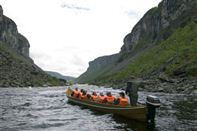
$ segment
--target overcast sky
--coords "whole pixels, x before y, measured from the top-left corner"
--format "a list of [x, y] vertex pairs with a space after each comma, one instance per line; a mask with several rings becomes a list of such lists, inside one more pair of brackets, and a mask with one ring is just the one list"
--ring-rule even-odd
[[81, 74], [87, 70], [88, 62], [100, 56], [113, 54], [119, 52], [122, 45], [124, 36], [128, 34], [143, 15], [147, 11], [151, 8], [157, 6], [161, 0], [0, 0], [0, 4], [3, 6], [4, 14], [16, 22], [19, 32], [25, 36], [29, 40], [30, 46], [30, 55], [34, 62], [44, 70], [56, 71], [66, 75], [78, 77]]

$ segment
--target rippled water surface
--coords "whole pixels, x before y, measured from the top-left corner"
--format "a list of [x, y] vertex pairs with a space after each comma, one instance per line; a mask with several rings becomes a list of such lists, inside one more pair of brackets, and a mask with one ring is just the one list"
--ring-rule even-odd
[[[87, 109], [76, 105], [72, 105], [67, 102], [67, 98], [65, 94], [66, 87], [49, 87], [47, 88], [0, 88], [0, 130], [5, 131], [19, 131], [23, 130], [34, 131], [73, 131], [77, 130], [82, 131], [100, 131], [104, 130], [111, 131], [109, 130], [128, 131], [139, 131], [154, 130], [159, 131], [180, 130], [182, 131], [197, 130], [197, 97], [193, 95], [173, 94], [158, 93], [144, 92], [139, 92], [139, 102], [145, 103], [146, 95], [151, 94], [158, 96], [161, 100], [162, 104], [161, 108], [157, 111], [156, 121], [155, 125], [149, 125], [142, 123], [126, 119], [118, 116], [114, 116], [111, 114], [104, 114]], [[99, 88], [95, 86], [79, 85], [74, 85], [80, 88], [85, 88], [90, 91], [94, 90], [100, 92], [102, 91], [105, 92], [109, 90], [116, 94], [121, 90], [118, 90]]]

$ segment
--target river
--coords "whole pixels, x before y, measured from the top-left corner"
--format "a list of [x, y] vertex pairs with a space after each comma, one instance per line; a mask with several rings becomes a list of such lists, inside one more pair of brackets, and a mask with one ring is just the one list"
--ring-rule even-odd
[[[175, 131], [173, 130], [188, 131], [197, 130], [197, 98], [195, 95], [177, 94], [156, 93], [146, 92], [139, 92], [139, 102], [145, 103], [146, 96], [150, 94], [154, 95], [159, 97], [163, 105], [157, 111], [155, 125], [150, 125], [126, 119], [118, 116], [114, 116], [111, 114], [105, 114], [93, 111], [76, 105], [72, 105], [67, 102], [67, 98], [65, 94], [66, 87], [51, 87], [41, 88], [37, 88], [0, 88], [0, 131], [106, 131], [145, 131], [149, 130], [162, 131]], [[111, 88], [98, 88], [97, 86], [81, 85], [73, 85], [73, 87], [85, 88], [89, 91], [93, 91], [102, 92], [110, 91], [116, 94], [121, 90], [114, 90]]]

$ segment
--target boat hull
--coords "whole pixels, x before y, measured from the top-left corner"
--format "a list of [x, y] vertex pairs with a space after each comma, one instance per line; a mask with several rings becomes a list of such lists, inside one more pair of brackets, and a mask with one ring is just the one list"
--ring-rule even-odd
[[75, 104], [83, 106], [90, 109], [106, 113], [111, 113], [122, 116], [126, 118], [140, 121], [145, 122], [147, 121], [147, 107], [143, 105], [132, 106], [128, 106], [124, 107], [118, 105], [106, 104], [96, 102], [88, 100], [80, 100], [82, 99], [71, 97], [69, 94], [71, 93], [67, 93], [68, 101]]
[[109, 104], [100, 103], [88, 100], [82, 100], [78, 98], [72, 97], [71, 94], [73, 91], [69, 88], [66, 92], [67, 98], [68, 96], [68, 101], [78, 105], [80, 105], [90, 109], [106, 113], [111, 113], [119, 115], [129, 119], [132, 119], [144, 122], [148, 121], [147, 120], [147, 114], [148, 110], [146, 106], [142, 105], [132, 106], [121, 106], [117, 105]]

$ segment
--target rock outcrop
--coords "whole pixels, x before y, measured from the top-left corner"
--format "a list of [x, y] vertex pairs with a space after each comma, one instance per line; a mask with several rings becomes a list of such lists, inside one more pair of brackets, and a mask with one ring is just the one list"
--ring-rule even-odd
[[48, 75], [40, 68], [36, 65], [35, 65], [33, 61], [29, 56], [29, 51], [30, 45], [27, 39], [17, 31], [17, 26], [14, 21], [7, 17], [3, 15], [3, 10], [1, 6], [0, 7], [0, 87], [18, 87], [39, 86], [48, 86], [61, 85], [65, 85], [66, 81], [55, 78]]
[[1, 6], [0, 7], [0, 42], [5, 44], [13, 49], [22, 55], [26, 57], [29, 57], [29, 51], [30, 45], [28, 41], [24, 36], [19, 33], [18, 34], [17, 26], [14, 21], [13, 21], [9, 18], [3, 15], [3, 10]]
[[1, 4], [0, 7], [0, 22], [3, 21], [3, 10]]
[[112, 54], [114, 55], [105, 56], [97, 58], [94, 60], [89, 62], [89, 66], [88, 70], [103, 69], [103, 67], [104, 67], [113, 63], [117, 60], [118, 56], [118, 54]]
[[179, 27], [183, 27], [190, 22], [194, 20], [197, 16], [197, 9], [196, 4], [197, 6], [197, 1], [191, 0], [163, 0], [158, 6], [158, 7], [153, 8], [146, 13], [140, 21], [136, 24], [131, 33], [128, 34], [124, 39], [124, 44], [121, 49], [121, 54], [130, 53], [136, 54], [137, 53], [146, 48], [151, 47], [157, 43], [168, 38], [173, 32], [173, 31]]
[[108, 73], [105, 71], [108, 71], [113, 65], [115, 61], [117, 61], [119, 54], [112, 54], [114, 55], [105, 56], [97, 58], [94, 60], [89, 62], [89, 67], [86, 72], [87, 73], [82, 74], [78, 79], [77, 77], [77, 81], [82, 81], [82, 83], [85, 83], [87, 79], [88, 80], [92, 80], [96, 78], [105, 73]]

